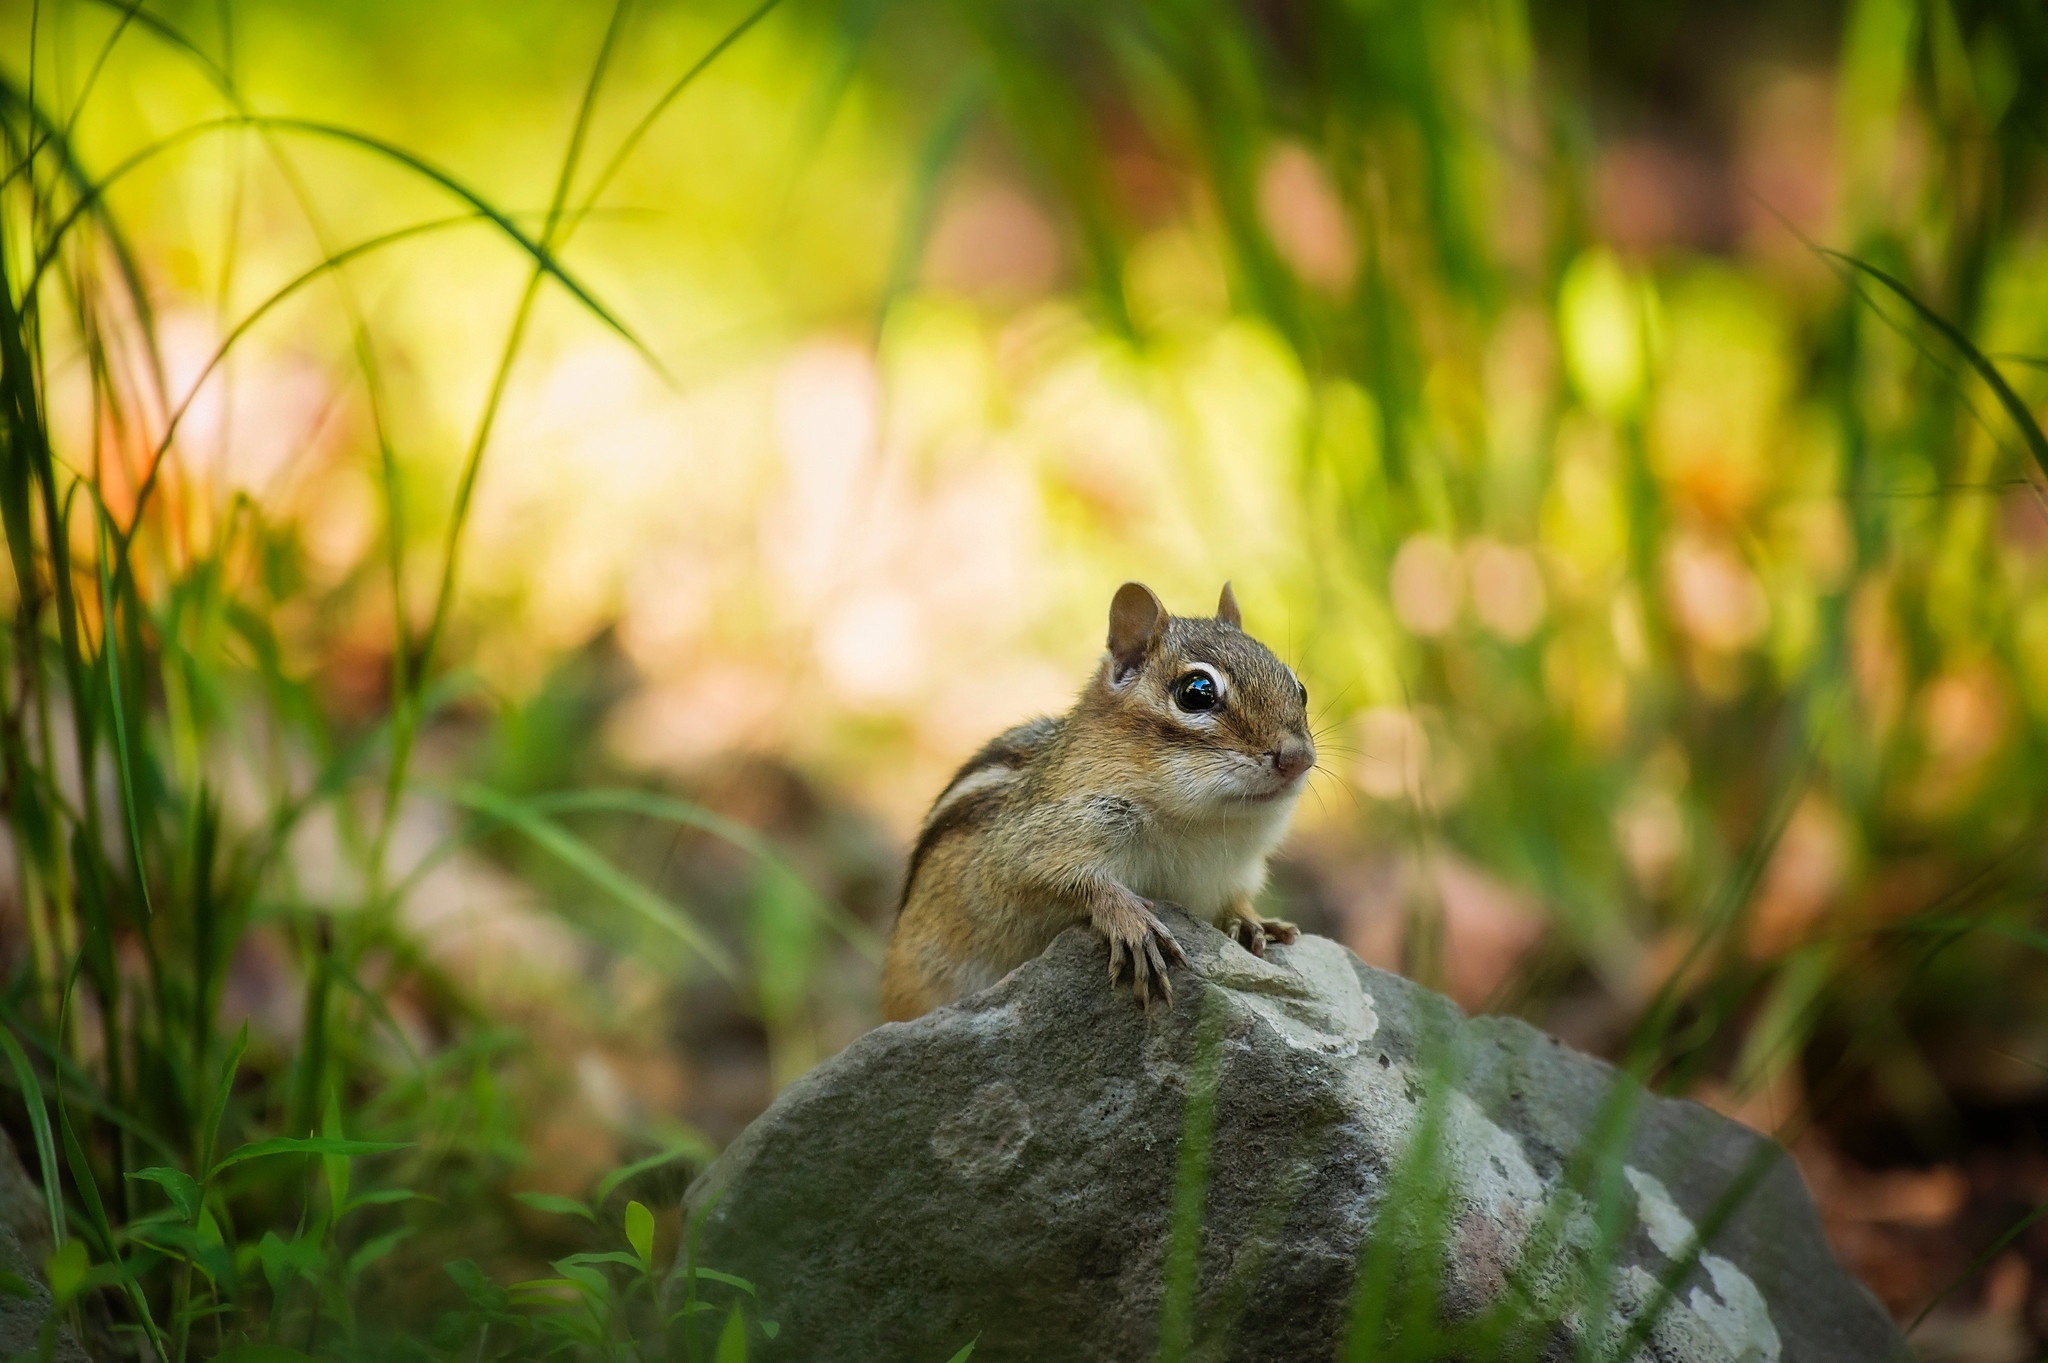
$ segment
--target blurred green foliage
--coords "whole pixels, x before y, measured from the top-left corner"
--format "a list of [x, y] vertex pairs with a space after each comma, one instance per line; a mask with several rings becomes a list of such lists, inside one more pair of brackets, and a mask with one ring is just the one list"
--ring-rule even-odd
[[[1560, 1022], [1674, 1090], [1791, 1095], [1786, 1131], [1843, 1112], [1921, 1152], [1953, 1149], [1985, 1095], [2041, 1088], [1989, 1058], [2048, 1045], [2041, 961], [2048, 722], [2048, 19], [2024, 0], [1683, 7], [1664, 29], [1563, 5], [792, 1], [760, 8], [21, 4], [1, 7], [0, 504], [10, 555], [0, 752], [14, 880], [4, 922], [13, 1129], [33, 1148], [59, 1214], [51, 1278], [81, 1327], [140, 1331], [178, 1359], [241, 1343], [356, 1357], [743, 1352], [770, 1329], [715, 1267], [656, 1270], [675, 1234], [645, 1210], [710, 1144], [661, 1099], [635, 1103], [616, 1066], [742, 1026], [780, 1084], [841, 1042], [875, 948], [872, 851], [810, 796], [911, 808], [963, 750], [953, 700], [1084, 664], [1108, 585], [1137, 571], [1189, 601], [1236, 573], [1258, 630], [1285, 644], [1320, 703], [1327, 776], [1302, 859], [1312, 885], [1384, 855], [1403, 889], [1328, 916], [1424, 980]], [[652, 748], [665, 685], [725, 749], [776, 748], [730, 814], [672, 795]], [[972, 491], [966, 526], [865, 593], [826, 590], [902, 489]], [[969, 570], [1028, 501], [1030, 583]], [[618, 474], [682, 425], [704, 444], [685, 474]], [[657, 610], [612, 579], [652, 562]], [[549, 1144], [572, 1105], [605, 1109], [581, 1129]], [[552, 518], [491, 502], [508, 481]], [[699, 500], [661, 520], [670, 475]], [[491, 922], [447, 930], [479, 898]]]

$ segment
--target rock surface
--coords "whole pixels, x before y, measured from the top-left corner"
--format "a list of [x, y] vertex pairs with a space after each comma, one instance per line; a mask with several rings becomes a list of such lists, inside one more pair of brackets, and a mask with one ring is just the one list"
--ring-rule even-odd
[[[41, 1277], [41, 1266], [52, 1249], [51, 1231], [40, 1185], [24, 1169], [9, 1137], [0, 1130], [0, 1271], [12, 1275], [28, 1288], [28, 1296], [0, 1289], [0, 1358], [37, 1357], [41, 1329], [50, 1310], [51, 1296]], [[68, 1327], [59, 1329], [54, 1341], [53, 1363], [87, 1363], [87, 1356]]]
[[[1159, 1357], [1176, 1183], [1192, 1093], [1213, 1097], [1213, 1137], [1191, 1311], [1168, 1312], [1169, 1353], [1198, 1358], [1320, 1360], [1338, 1354], [1361, 1287], [1375, 1332], [1421, 1350], [1404, 1357], [1568, 1358], [1588, 1338], [1637, 1363], [1875, 1363], [1906, 1356], [1900, 1335], [1872, 1297], [1834, 1262], [1798, 1172], [1777, 1146], [1693, 1103], [1648, 1095], [1613, 1069], [1509, 1018], [1464, 1018], [1450, 1002], [1314, 936], [1257, 959], [1207, 926], [1168, 912], [1192, 968], [1174, 970], [1178, 1007], [1145, 1014], [1106, 982], [1103, 944], [1079, 928], [985, 993], [910, 1023], [883, 1025], [789, 1088], [689, 1191], [697, 1265], [752, 1279], [778, 1329], [770, 1358], [944, 1363], [972, 1339], [975, 1360], [1138, 1360]], [[1438, 1343], [1441, 1328], [1500, 1318], [1513, 1308], [1517, 1335]]]

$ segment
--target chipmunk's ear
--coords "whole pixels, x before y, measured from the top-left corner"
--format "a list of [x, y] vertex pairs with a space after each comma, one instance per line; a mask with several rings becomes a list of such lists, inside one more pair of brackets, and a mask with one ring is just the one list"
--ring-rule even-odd
[[1169, 617], [1158, 596], [1140, 582], [1126, 582], [1118, 590], [1111, 603], [1107, 646], [1114, 662], [1113, 680], [1122, 681], [1134, 673], [1163, 636]]
[[1242, 628], [1241, 613], [1230, 583], [1226, 581], [1222, 589], [1216, 613], [1217, 619], [1232, 626]]

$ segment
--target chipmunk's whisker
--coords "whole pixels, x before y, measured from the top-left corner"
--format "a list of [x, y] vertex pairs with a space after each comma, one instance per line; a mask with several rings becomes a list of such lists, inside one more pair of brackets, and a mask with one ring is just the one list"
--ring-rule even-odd
[[[1357, 809], [1363, 812], [1366, 808], [1359, 793], [1353, 784], [1330, 769], [1318, 766], [1310, 771], [1309, 776], [1321, 775], [1335, 782], [1350, 798]], [[1315, 788], [1312, 784], [1311, 789]]]
[[1314, 717], [1315, 722], [1320, 724], [1333, 708], [1337, 706], [1358, 684], [1354, 681], [1345, 685], [1337, 694], [1324, 700], [1315, 712]]

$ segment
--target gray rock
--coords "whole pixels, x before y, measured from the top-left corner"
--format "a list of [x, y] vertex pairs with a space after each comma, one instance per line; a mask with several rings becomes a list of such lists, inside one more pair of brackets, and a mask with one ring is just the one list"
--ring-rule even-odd
[[[1257, 959], [1208, 926], [1168, 913], [1193, 968], [1175, 971], [1178, 1007], [1142, 1014], [1127, 991], [1108, 988], [1101, 940], [1078, 928], [985, 993], [907, 1024], [883, 1025], [790, 1087], [688, 1192], [697, 1265], [751, 1279], [779, 1332], [765, 1356], [812, 1360], [944, 1362], [971, 1339], [976, 1360], [1327, 1359], [1341, 1352], [1354, 1311], [1379, 1339], [1399, 1339], [1406, 1358], [1538, 1359], [1571, 1358], [1583, 1343], [1635, 1363], [1878, 1363], [1906, 1356], [1902, 1339], [1872, 1296], [1834, 1261], [1801, 1178], [1781, 1148], [1691, 1102], [1651, 1096], [1616, 1070], [1510, 1018], [1464, 1018], [1450, 1002], [1314, 936]], [[1176, 1181], [1206, 1109], [1214, 1118], [1190, 1310], [1167, 1311]]]
[[[51, 1297], [40, 1270], [52, 1247], [51, 1231], [40, 1185], [24, 1169], [10, 1139], [0, 1130], [0, 1269], [29, 1290], [26, 1296], [0, 1288], [0, 1359], [23, 1355], [37, 1357], [41, 1330], [50, 1311]], [[87, 1363], [87, 1356], [68, 1327], [60, 1327], [54, 1339], [53, 1363]]]

